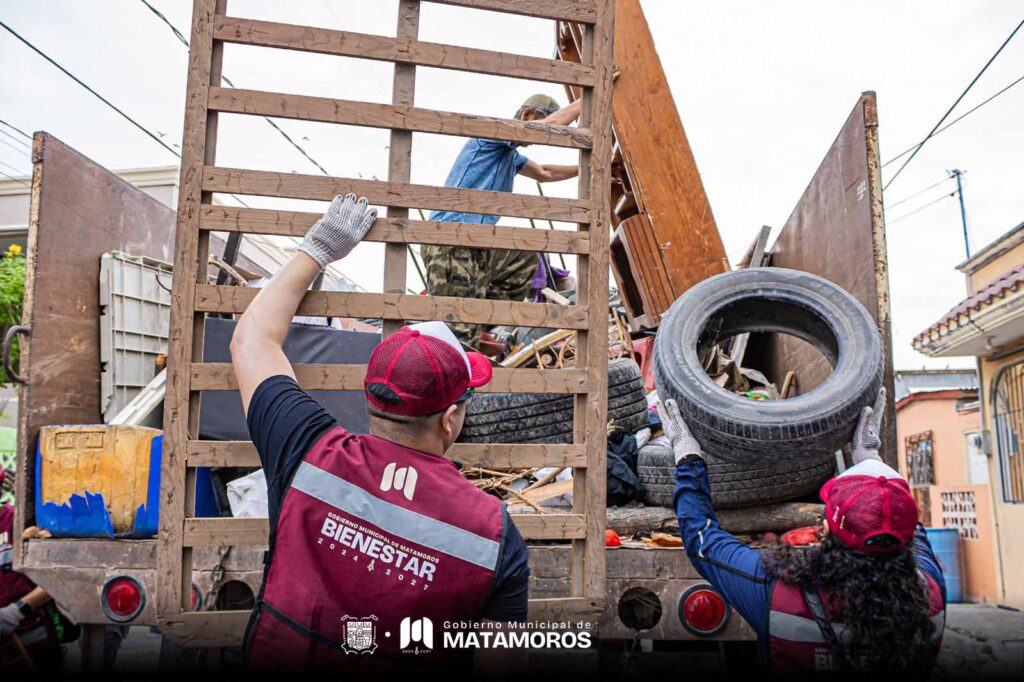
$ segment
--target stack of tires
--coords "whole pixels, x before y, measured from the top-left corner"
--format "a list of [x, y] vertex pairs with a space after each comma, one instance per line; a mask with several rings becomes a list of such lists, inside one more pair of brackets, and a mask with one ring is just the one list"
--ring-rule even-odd
[[[459, 441], [471, 443], [530, 443], [567, 444], [573, 441], [573, 396], [562, 394], [517, 394], [481, 393], [470, 400]], [[632, 360], [620, 359], [609, 362], [608, 370], [608, 419], [626, 430], [634, 430], [648, 424], [647, 402], [639, 367]]]
[[[849, 442], [862, 408], [872, 403], [882, 383], [884, 355], [875, 322], [859, 302], [835, 284], [808, 273], [778, 268], [760, 268], [735, 271], [704, 280], [680, 297], [662, 319], [654, 350], [655, 378], [661, 400], [674, 399], [693, 434], [702, 447], [714, 504], [718, 508], [753, 506], [792, 499], [814, 493], [835, 471], [835, 452]], [[773, 332], [793, 335], [815, 346], [833, 366], [832, 374], [822, 383], [803, 395], [784, 400], [755, 401], [722, 389], [713, 383], [700, 364], [701, 353], [719, 342], [745, 332]], [[672, 452], [667, 448], [647, 445], [639, 454], [639, 476], [644, 486], [646, 504], [671, 506], [675, 483]]]

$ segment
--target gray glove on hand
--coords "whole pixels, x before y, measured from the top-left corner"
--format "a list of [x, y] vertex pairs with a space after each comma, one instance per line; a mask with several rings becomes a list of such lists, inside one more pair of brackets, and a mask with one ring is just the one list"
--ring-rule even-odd
[[702, 451], [700, 446], [681, 417], [681, 413], [675, 400], [670, 399], [660, 403], [658, 411], [661, 419], [663, 429], [672, 444], [675, 462], [677, 466], [681, 460], [690, 455], [702, 457]]
[[357, 200], [354, 194], [350, 193], [344, 197], [336, 196], [325, 213], [311, 228], [299, 248], [317, 262], [321, 268], [348, 255], [363, 238], [377, 218], [377, 208], [367, 208], [367, 198], [361, 197]]
[[12, 603], [0, 609], [0, 638], [5, 637], [16, 630], [21, 623], [24, 617], [16, 603]]
[[881, 426], [883, 421], [886, 401], [886, 390], [883, 386], [879, 392], [873, 407], [869, 406], [864, 407], [855, 430], [851, 445], [853, 466], [870, 459], [880, 460], [879, 449], [881, 445], [880, 434]]

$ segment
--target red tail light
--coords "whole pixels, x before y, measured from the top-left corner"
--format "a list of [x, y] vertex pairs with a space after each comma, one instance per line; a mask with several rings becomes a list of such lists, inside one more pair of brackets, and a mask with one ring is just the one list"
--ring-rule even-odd
[[101, 596], [101, 604], [107, 618], [115, 622], [124, 623], [135, 619], [142, 611], [145, 605], [145, 591], [137, 580], [129, 576], [114, 576], [107, 580], [102, 589]]
[[682, 595], [679, 605], [679, 618], [686, 629], [694, 634], [702, 636], [710, 636], [718, 633], [724, 629], [728, 622], [730, 609], [721, 596], [706, 584], [699, 584], [691, 587]]

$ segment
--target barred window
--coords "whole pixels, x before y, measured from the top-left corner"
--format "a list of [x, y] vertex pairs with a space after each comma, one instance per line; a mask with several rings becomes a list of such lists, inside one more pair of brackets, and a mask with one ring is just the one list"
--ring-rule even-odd
[[1003, 498], [1006, 503], [1024, 503], [1024, 435], [1024, 361], [1003, 368], [995, 377], [992, 391], [993, 415], [1001, 474]]
[[905, 437], [907, 465], [911, 485], [918, 486], [935, 484], [932, 438], [932, 431], [928, 431]]

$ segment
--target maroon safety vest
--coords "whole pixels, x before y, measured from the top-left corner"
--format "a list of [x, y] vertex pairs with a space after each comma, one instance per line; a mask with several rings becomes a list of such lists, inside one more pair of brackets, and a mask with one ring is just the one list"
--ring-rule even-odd
[[251, 670], [326, 670], [344, 675], [405, 663], [416, 665], [440, 661], [443, 623], [478, 618], [491, 591], [503, 529], [502, 502], [467, 481], [449, 460], [369, 435], [355, 436], [336, 426], [321, 437], [299, 465], [283, 501], [279, 520], [271, 540], [269, 565], [246, 641], [247, 664]]
[[[800, 587], [776, 580], [772, 587], [768, 627], [769, 669], [774, 676], [799, 678], [838, 671], [831, 648], [817, 621], [805, 595]], [[945, 623], [945, 608], [939, 586], [931, 577], [921, 573], [921, 577], [926, 584], [929, 598], [929, 614], [935, 626], [930, 646], [922, 648], [920, 670], [926, 673], [933, 665], [938, 654]], [[827, 593], [819, 591], [816, 595], [810, 594], [811, 600], [815, 597], [827, 616], [828, 610]], [[836, 620], [831, 622], [838, 641], [842, 641], [845, 626]], [[850, 660], [851, 668], [857, 663]], [[866, 649], [865, 655], [871, 655]]]
[[[0, 506], [0, 607], [7, 606], [32, 591], [36, 586], [26, 575], [12, 570], [13, 556], [13, 529], [14, 507], [6, 503]], [[44, 662], [53, 655], [60, 655], [60, 648], [55, 625], [42, 608], [36, 610], [22, 621], [16, 632], [22, 644], [34, 661]]]

